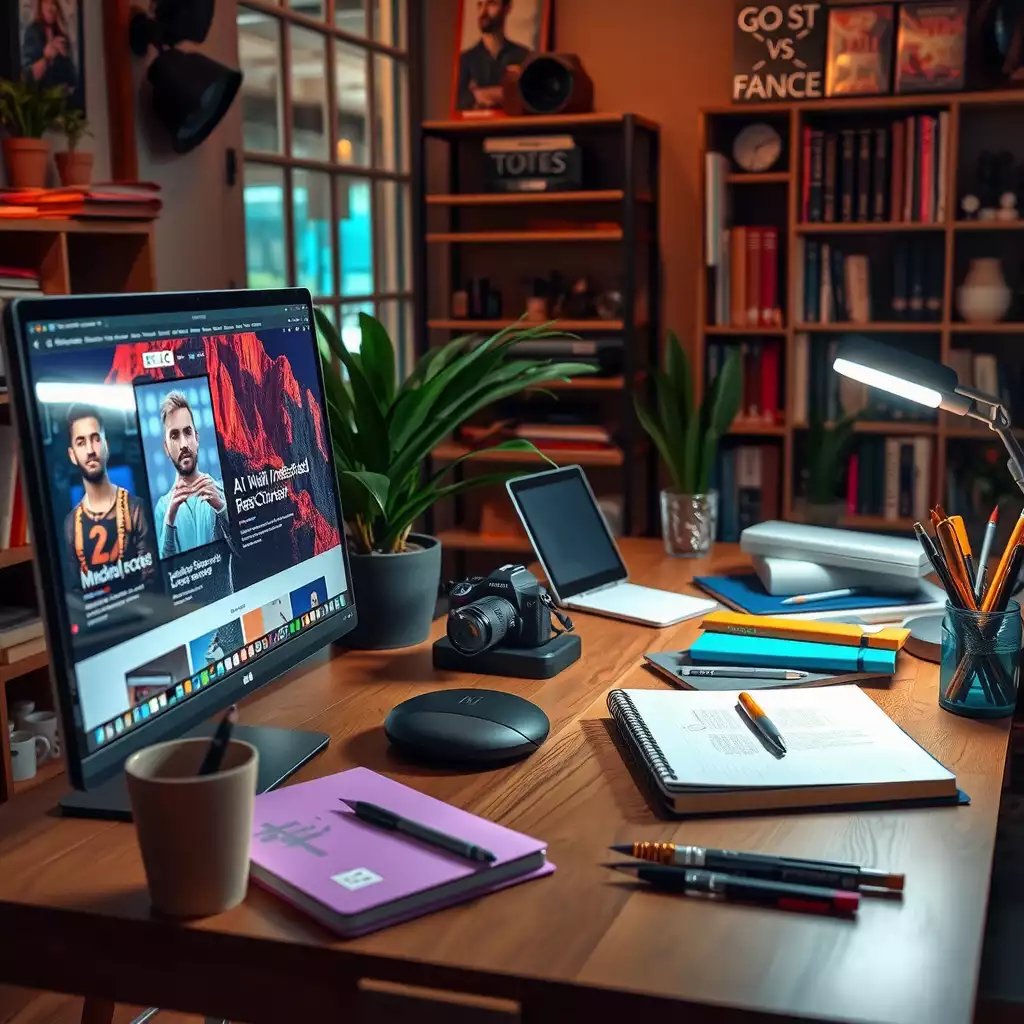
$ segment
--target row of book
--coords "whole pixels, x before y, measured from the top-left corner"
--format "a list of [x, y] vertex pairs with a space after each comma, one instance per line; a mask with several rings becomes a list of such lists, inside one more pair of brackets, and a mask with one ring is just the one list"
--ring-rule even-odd
[[877, 269], [866, 254], [845, 254], [837, 245], [812, 239], [801, 239], [798, 243], [798, 272], [796, 284], [796, 302], [804, 323], [825, 324], [845, 322], [868, 324], [874, 321], [938, 322], [942, 317], [945, 267], [942, 247], [922, 241], [899, 243], [892, 247], [891, 293], [876, 294]]
[[720, 248], [722, 263], [714, 270], [714, 323], [719, 326], [778, 328], [782, 326], [782, 312], [779, 301], [779, 229], [775, 227], [739, 226], [723, 231]]
[[706, 385], [710, 385], [731, 353], [740, 350], [742, 374], [742, 402], [735, 426], [742, 428], [744, 422], [771, 425], [781, 424], [784, 419], [781, 384], [783, 377], [782, 342], [778, 339], [752, 340], [742, 344], [722, 344], [714, 341], [707, 346], [706, 364]]
[[46, 650], [46, 642], [43, 632], [43, 624], [38, 612], [33, 608], [18, 606], [2, 606], [0, 610], [0, 665], [10, 665]]
[[158, 216], [162, 207], [159, 184], [150, 182], [107, 182], [84, 186], [71, 186], [59, 188], [0, 189], [0, 219], [31, 219], [35, 218], [56, 219], [111, 219], [153, 220]]
[[934, 439], [930, 437], [900, 438], [866, 437], [859, 439], [855, 451], [849, 458], [846, 481], [846, 506], [848, 514], [880, 517], [892, 522], [912, 518], [919, 521], [928, 521], [932, 481]]
[[27, 507], [21, 477], [17, 452], [17, 436], [13, 426], [0, 425], [0, 550], [25, 546], [30, 540]]
[[781, 519], [782, 469], [782, 448], [776, 444], [730, 446], [720, 450], [715, 469], [713, 484], [719, 495], [718, 540], [731, 543], [738, 542], [741, 531], [763, 520]]
[[893, 222], [943, 223], [947, 215], [948, 169], [950, 134], [949, 112], [911, 116], [888, 125], [829, 132], [808, 128], [803, 129], [801, 219], [807, 223]]

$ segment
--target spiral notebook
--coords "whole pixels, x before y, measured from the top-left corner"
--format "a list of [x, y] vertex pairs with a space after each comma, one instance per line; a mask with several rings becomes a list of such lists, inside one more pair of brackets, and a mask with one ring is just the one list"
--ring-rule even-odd
[[669, 811], [679, 814], [718, 814], [911, 802], [954, 803], [967, 801], [958, 791], [955, 776], [904, 732], [856, 685], [843, 685], [824, 689], [760, 691], [757, 702], [782, 733], [789, 750], [783, 758], [773, 753], [737, 706], [739, 691], [611, 690], [607, 705], [625, 742]]

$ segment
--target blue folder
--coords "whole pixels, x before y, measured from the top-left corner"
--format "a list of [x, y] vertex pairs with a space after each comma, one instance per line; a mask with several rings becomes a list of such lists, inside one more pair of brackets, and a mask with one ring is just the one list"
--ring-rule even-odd
[[690, 660], [695, 664], [760, 667], [775, 667], [813, 671], [890, 674], [895, 672], [896, 651], [880, 649], [719, 633], [706, 632], [701, 634], [689, 649]]

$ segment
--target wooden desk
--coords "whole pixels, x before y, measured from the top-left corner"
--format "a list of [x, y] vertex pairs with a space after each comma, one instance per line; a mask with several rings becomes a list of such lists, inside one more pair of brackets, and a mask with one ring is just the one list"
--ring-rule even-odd
[[[971, 807], [755, 817], [685, 823], [660, 820], [651, 810], [609, 733], [604, 694], [614, 685], [661, 687], [640, 665], [642, 651], [685, 646], [697, 629], [691, 622], [662, 632], [579, 614], [585, 657], [549, 683], [434, 674], [428, 647], [385, 654], [326, 655], [244, 704], [243, 721], [327, 730], [331, 748], [297, 776], [301, 780], [363, 763], [441, 798], [547, 840], [555, 875], [351, 942], [341, 942], [278, 899], [253, 887], [245, 904], [221, 916], [184, 927], [151, 918], [139, 855], [130, 826], [46, 816], [59, 789], [44, 787], [0, 813], [0, 982], [225, 1016], [240, 1021], [338, 1020], [359, 1010], [362, 989], [393, 983], [513, 1000], [528, 1021], [637, 1019], [638, 1012], [690, 1013], [693, 1021], [800, 1017], [936, 1024], [971, 1020], [1009, 723], [967, 721], [941, 712], [936, 703], [937, 669], [910, 660], [890, 689], [870, 691], [887, 712], [954, 772], [972, 799]], [[640, 890], [601, 867], [609, 843], [653, 839], [818, 856], [875, 865], [909, 874], [904, 901], [866, 901], [856, 921], [825, 919], [668, 897]], [[538, 702], [552, 719], [551, 737], [537, 754], [519, 765], [484, 773], [435, 772], [401, 761], [388, 751], [381, 722], [394, 704], [437, 685], [503, 687]], [[682, 590], [691, 572], [739, 565], [737, 549], [721, 548], [711, 562], [668, 561], [656, 541], [624, 544], [633, 575], [641, 582]]]

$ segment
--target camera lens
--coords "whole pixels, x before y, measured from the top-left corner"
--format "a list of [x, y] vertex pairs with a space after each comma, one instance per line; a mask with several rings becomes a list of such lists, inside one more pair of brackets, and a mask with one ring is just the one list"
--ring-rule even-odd
[[496, 596], [485, 597], [462, 608], [452, 611], [448, 618], [447, 635], [453, 646], [465, 655], [475, 655], [501, 643], [515, 619], [515, 610], [507, 600]]

